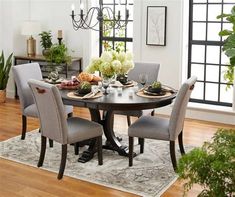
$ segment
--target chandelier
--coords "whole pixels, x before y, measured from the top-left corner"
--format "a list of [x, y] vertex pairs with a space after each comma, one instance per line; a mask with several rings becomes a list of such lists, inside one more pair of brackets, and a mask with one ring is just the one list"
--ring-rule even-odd
[[103, 21], [109, 21], [110, 27], [110, 29], [117, 29], [126, 28], [128, 21], [129, 15], [129, 11], [127, 5], [129, 4], [126, 4], [125, 8], [125, 14], [124, 19], [121, 15], [121, 9], [120, 11], [121, 4], [121, 0], [118, 1], [120, 2], [116, 4], [116, 1], [115, 4], [120, 9], [115, 10], [116, 6], [113, 10], [112, 8], [107, 6], [103, 6], [103, 0], [99, 0], [99, 7], [92, 7], [88, 9], [86, 13], [85, 14], [84, 7], [85, 7], [84, 3], [80, 0], [80, 13], [76, 15], [75, 12], [75, 7], [73, 3], [71, 7], [72, 11], [71, 17], [72, 19], [73, 28], [76, 30], [81, 29], [89, 29], [93, 30], [98, 31], [102, 30], [102, 27]]

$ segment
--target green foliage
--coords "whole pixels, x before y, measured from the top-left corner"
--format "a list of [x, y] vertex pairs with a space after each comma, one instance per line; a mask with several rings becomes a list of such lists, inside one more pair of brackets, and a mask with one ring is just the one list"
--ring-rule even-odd
[[[113, 37], [114, 22], [109, 20], [107, 16], [104, 16], [103, 27], [103, 36], [106, 37]], [[120, 52], [124, 52], [125, 50], [125, 46], [124, 42], [115, 42], [114, 49], [115, 51]], [[111, 41], [103, 41], [104, 50], [107, 51], [112, 51], [113, 49], [113, 42]], [[118, 32], [116, 32], [116, 36], [119, 37], [124, 37], [125, 35], [125, 29], [124, 27], [119, 29], [118, 28]]]
[[226, 55], [229, 59], [230, 61], [230, 65], [228, 66], [228, 70], [226, 71], [224, 75], [224, 79], [229, 83], [226, 88], [230, 88], [231, 85], [229, 84], [233, 84], [234, 79], [234, 75], [235, 57], [235, 7], [234, 5], [231, 11], [231, 14], [224, 14], [217, 16], [217, 19], [221, 19], [224, 18], [230, 23], [232, 23], [232, 30], [228, 30], [226, 29], [219, 32], [220, 37], [221, 36], [225, 36], [227, 37], [224, 44], [223, 48], [222, 48]]
[[52, 45], [52, 38], [51, 31], [44, 31], [39, 34], [39, 35], [41, 38], [40, 42], [43, 49], [49, 49]]
[[2, 53], [0, 57], [0, 90], [2, 90], [6, 89], [7, 83], [9, 78], [9, 74], [12, 64], [12, 60], [13, 52], [7, 59], [5, 63], [4, 53], [2, 50]]
[[50, 66], [61, 66], [61, 64], [65, 63], [70, 64], [71, 62], [71, 56], [69, 56], [67, 47], [63, 44], [59, 45], [60, 44], [53, 44], [49, 50], [48, 55], [46, 57], [47, 61], [52, 65]]
[[84, 89], [88, 90], [91, 89], [91, 84], [89, 82], [85, 81], [83, 81], [80, 86], [80, 88], [84, 90]]
[[195, 183], [200, 184], [204, 188], [202, 192], [197, 196], [202, 197], [224, 197], [228, 196], [233, 197], [235, 196], [235, 130], [219, 129], [214, 136], [212, 142], [205, 142], [201, 148], [196, 148], [187, 154], [182, 157], [179, 161], [177, 173], [181, 179], [186, 179], [187, 181], [184, 186], [185, 190], [186, 191], [190, 190]]
[[154, 81], [151, 86], [153, 88], [161, 88], [161, 83], [157, 81]]

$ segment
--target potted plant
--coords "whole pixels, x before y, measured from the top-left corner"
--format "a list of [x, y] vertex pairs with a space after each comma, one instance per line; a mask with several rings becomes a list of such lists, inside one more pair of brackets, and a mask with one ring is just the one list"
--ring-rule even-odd
[[177, 170], [178, 174], [181, 179], [186, 179], [187, 182], [184, 185], [185, 191], [190, 190], [195, 183], [203, 186], [203, 191], [197, 196], [214, 197], [231, 197], [235, 196], [235, 130], [229, 129], [219, 129], [214, 136], [211, 142], [205, 142], [201, 148], [196, 148], [187, 154], [182, 157], [179, 161]]
[[12, 65], [12, 58], [13, 52], [7, 59], [5, 63], [4, 53], [2, 50], [2, 53], [0, 57], [0, 103], [4, 103], [6, 100], [6, 88], [8, 81], [9, 77], [9, 73]]
[[[227, 37], [224, 42], [224, 44], [222, 50], [225, 51], [225, 55], [228, 56], [230, 63], [227, 70], [224, 75], [225, 80], [227, 80], [229, 84], [233, 84], [234, 82], [234, 75], [235, 57], [235, 6], [233, 6], [233, 7], [230, 14], [222, 14], [216, 17], [219, 19], [225, 18], [227, 22], [231, 23], [232, 25], [232, 29], [230, 30], [226, 29], [219, 32], [220, 37], [221, 36], [225, 36]], [[226, 86], [229, 88], [231, 85]]]
[[44, 31], [39, 34], [39, 35], [41, 38], [40, 42], [43, 49], [42, 53], [45, 57], [47, 55], [49, 50], [52, 45], [52, 38], [51, 31]]

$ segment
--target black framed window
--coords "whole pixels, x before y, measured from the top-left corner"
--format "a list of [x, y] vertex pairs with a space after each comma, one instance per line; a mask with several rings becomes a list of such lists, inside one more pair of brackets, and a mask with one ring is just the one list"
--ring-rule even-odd
[[188, 65], [188, 77], [194, 75], [198, 77], [196, 85], [191, 97], [192, 102], [204, 103], [218, 105], [228, 106], [232, 106], [232, 94], [233, 88], [227, 88], [227, 83], [224, 79], [223, 75], [226, 70], [229, 63], [229, 60], [223, 52], [222, 50], [223, 40], [224, 39], [217, 34], [223, 29], [231, 29], [231, 24], [227, 22], [223, 19], [216, 19], [217, 16], [223, 13], [230, 13], [233, 6], [235, 5], [234, 0], [190, 0], [189, 6], [189, 42]]
[[100, 54], [104, 51], [114, 50], [121, 51], [132, 51], [133, 45], [133, 0], [103, 0], [103, 7], [109, 7], [113, 10], [114, 10], [116, 16], [118, 15], [118, 11], [120, 11], [121, 15], [121, 17], [124, 22], [126, 11], [127, 8], [129, 11], [128, 25], [125, 28], [118, 29], [112, 28], [112, 20], [104, 19], [102, 26], [100, 29]]

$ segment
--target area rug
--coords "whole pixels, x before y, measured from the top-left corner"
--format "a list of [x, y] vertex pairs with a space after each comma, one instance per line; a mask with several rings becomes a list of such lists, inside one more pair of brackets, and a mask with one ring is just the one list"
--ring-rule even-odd
[[[176, 180], [177, 176], [173, 170], [170, 158], [169, 149], [169, 144], [168, 142], [153, 140], [146, 140], [145, 145], [145, 150], [144, 154], [139, 154], [139, 146], [135, 142], [135, 151], [137, 154], [133, 161], [133, 167], [128, 167], [128, 158], [126, 157], [120, 156], [115, 152], [108, 150], [103, 150], [103, 155], [104, 163], [102, 166], [98, 166], [97, 155], [90, 161], [84, 164], [77, 162], [78, 157], [74, 153], [73, 146], [68, 146], [68, 154], [65, 172], [64, 174], [68, 176], [106, 186], [144, 196], [159, 196]], [[0, 142], [0, 157], [36, 167], [38, 161], [40, 150], [40, 134], [36, 129], [35, 131], [27, 133], [26, 140], [21, 140], [19, 136], [10, 139], [2, 142]], [[58, 172], [60, 162], [61, 148], [60, 144], [54, 143], [54, 147], [52, 148], [47, 147], [47, 149], [43, 167], [42, 168], [49, 171]], [[128, 137], [124, 135], [119, 136], [123, 138], [122, 144], [127, 144]], [[179, 152], [177, 149], [177, 155], [179, 158]], [[57, 174], [56, 173], [55, 178], [56, 180]]]

